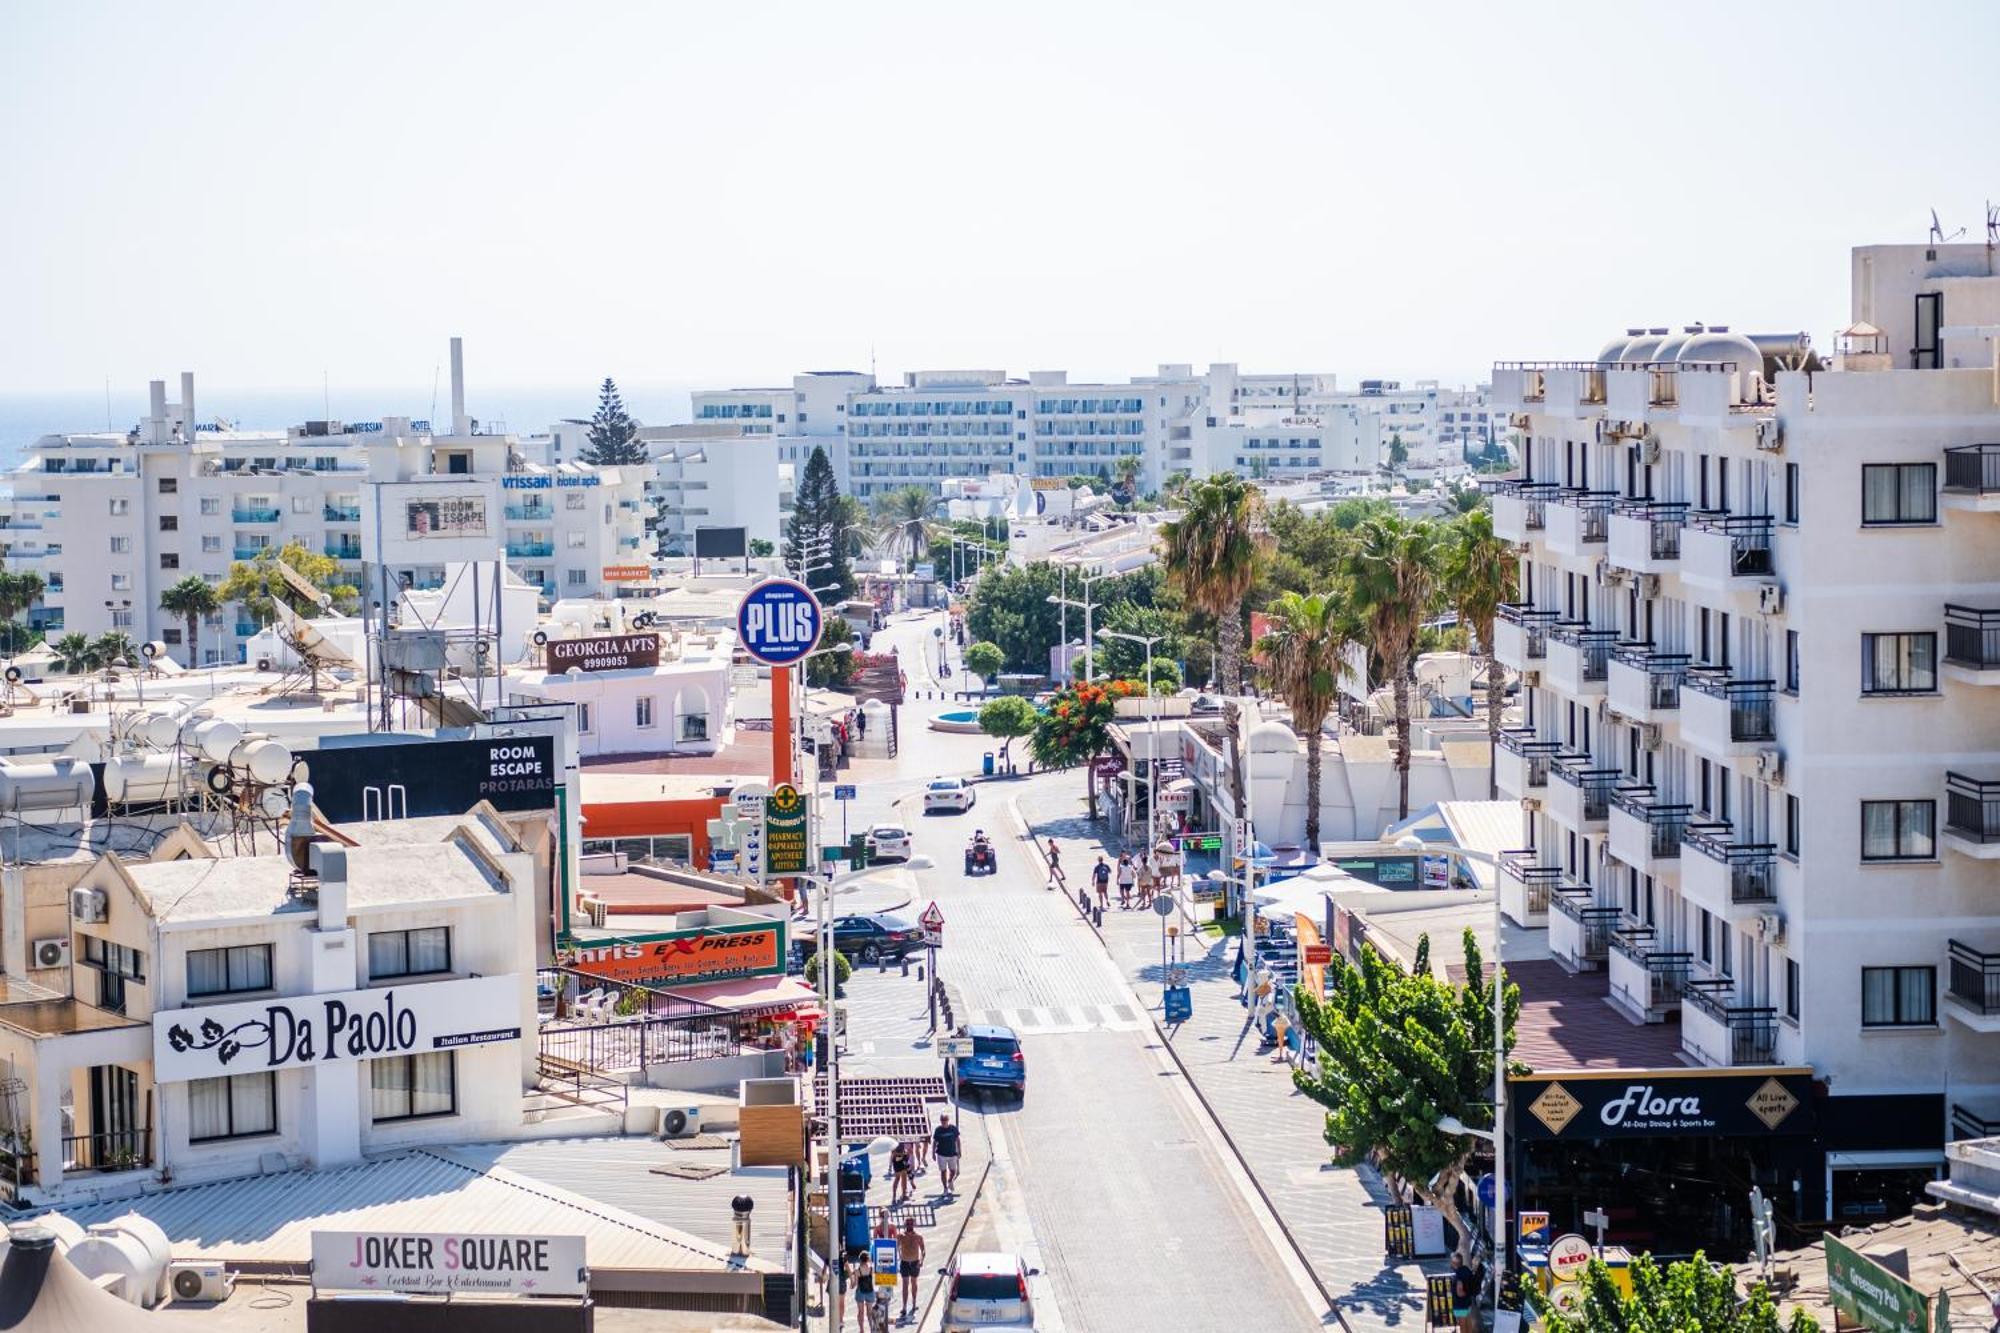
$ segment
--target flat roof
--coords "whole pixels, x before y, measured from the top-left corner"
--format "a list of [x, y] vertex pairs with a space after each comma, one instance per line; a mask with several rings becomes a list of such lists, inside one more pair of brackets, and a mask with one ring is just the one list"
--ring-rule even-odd
[[[49, 992], [30, 983], [8, 980], [0, 997], [0, 1025], [33, 1037], [59, 1036], [149, 1026], [147, 1021], [127, 1018], [80, 1002], [72, 997], [44, 998]], [[40, 991], [43, 995], [23, 996], [22, 991]]]
[[[260, 918], [316, 910], [288, 893], [292, 865], [287, 857], [221, 857], [127, 864], [124, 868], [150, 913], [161, 923]], [[348, 849], [348, 902], [350, 910], [487, 899], [509, 892], [506, 880], [489, 867], [467, 844], [478, 839], [469, 833], [465, 839], [426, 845], [357, 846]]]

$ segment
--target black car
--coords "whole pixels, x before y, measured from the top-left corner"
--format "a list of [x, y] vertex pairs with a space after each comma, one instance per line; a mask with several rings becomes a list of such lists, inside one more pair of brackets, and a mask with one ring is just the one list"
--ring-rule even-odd
[[882, 957], [899, 959], [923, 945], [923, 932], [914, 922], [886, 913], [839, 916], [833, 923], [835, 948], [841, 953], [851, 955], [865, 962], [873, 962]]

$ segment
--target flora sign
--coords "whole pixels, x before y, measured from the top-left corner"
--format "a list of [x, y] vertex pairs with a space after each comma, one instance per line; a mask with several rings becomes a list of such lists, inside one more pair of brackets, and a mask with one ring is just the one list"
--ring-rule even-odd
[[492, 976], [178, 1009], [155, 1014], [153, 1022], [155, 1078], [168, 1082], [448, 1049], [518, 1039], [521, 990], [516, 977]]

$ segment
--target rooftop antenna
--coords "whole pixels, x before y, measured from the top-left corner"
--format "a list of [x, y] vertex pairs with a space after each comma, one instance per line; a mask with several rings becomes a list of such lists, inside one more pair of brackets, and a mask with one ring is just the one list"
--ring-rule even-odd
[[1936, 210], [1932, 207], [1931, 214], [1930, 240], [1933, 245], [1947, 243], [1965, 234], [1965, 228], [1960, 228], [1946, 236], [1944, 232]]
[[440, 372], [439, 363], [434, 363], [433, 390], [428, 421], [435, 422], [437, 414], [436, 405]]

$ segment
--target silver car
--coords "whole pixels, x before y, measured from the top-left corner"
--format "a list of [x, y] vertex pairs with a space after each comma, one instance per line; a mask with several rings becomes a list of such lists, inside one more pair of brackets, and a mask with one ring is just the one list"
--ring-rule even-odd
[[946, 1273], [946, 1301], [943, 1323], [944, 1333], [976, 1333], [992, 1329], [1033, 1329], [1035, 1324], [1029, 1279], [1037, 1274], [1017, 1255], [1000, 1252], [974, 1252], [959, 1255]]

